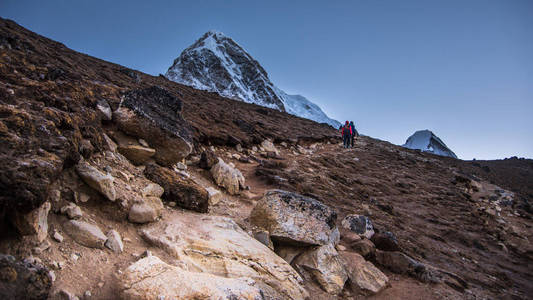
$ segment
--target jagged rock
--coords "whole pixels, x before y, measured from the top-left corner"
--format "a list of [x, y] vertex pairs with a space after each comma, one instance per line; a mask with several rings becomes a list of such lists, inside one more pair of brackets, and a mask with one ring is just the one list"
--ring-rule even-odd
[[274, 246], [269, 234], [267, 231], [258, 231], [253, 234], [253, 235], [255, 239], [259, 241], [263, 244], [269, 248], [273, 251], [274, 251]]
[[64, 240], [64, 238], [59, 232], [55, 231], [53, 235], [54, 240], [55, 240], [60, 243]]
[[60, 209], [60, 212], [67, 215], [69, 219], [79, 219], [83, 214], [80, 207], [73, 203], [69, 203], [68, 205], [64, 206]]
[[266, 192], [262, 199], [259, 200], [252, 212], [250, 218], [251, 223], [268, 231], [271, 237], [275, 242], [282, 243], [291, 243], [297, 245], [323, 245], [331, 243], [337, 244], [339, 240], [339, 232], [335, 224], [337, 215], [331, 208], [317, 200], [294, 193], [280, 190], [271, 190]]
[[156, 150], [151, 148], [145, 147], [138, 145], [118, 145], [118, 151], [134, 164], [139, 165], [143, 164], [156, 154]]
[[143, 197], [160, 197], [163, 195], [164, 191], [163, 187], [155, 183], [149, 183], [142, 191], [141, 193]]
[[31, 235], [35, 236], [38, 242], [42, 242], [46, 238], [48, 234], [48, 223], [47, 219], [51, 206], [50, 202], [44, 202], [41, 206], [35, 209], [29, 213], [25, 214], [16, 213], [13, 219], [13, 223], [21, 235]]
[[276, 156], [279, 155], [279, 151], [275, 146], [270, 140], [264, 140], [261, 144], [261, 146], [264, 150], [266, 153], [271, 152], [275, 153]]
[[257, 282], [257, 286], [263, 290], [266, 299], [304, 299], [309, 295], [301, 285], [302, 281], [297, 272], [287, 263], [264, 245], [250, 236], [232, 220], [226, 217], [207, 215], [200, 215], [188, 212], [175, 212], [172, 219], [167, 219], [144, 228], [140, 232], [143, 238], [151, 244], [161, 248], [185, 264], [190, 271], [200, 271], [230, 278], [250, 277]]
[[369, 239], [374, 235], [374, 231], [373, 226], [371, 221], [368, 217], [360, 215], [353, 214], [351, 215], [347, 215], [342, 221], [342, 225], [343, 227]]
[[386, 231], [388, 232], [382, 232], [374, 234], [371, 239], [377, 249], [385, 251], [400, 251], [400, 248], [397, 240], [394, 234], [393, 233]]
[[182, 101], [166, 90], [157, 86], [153, 86], [148, 88], [137, 90], [133, 90], [126, 92], [120, 106], [114, 113], [114, 119], [118, 125], [119, 129], [129, 135], [146, 140], [150, 145], [156, 149], [155, 160], [160, 164], [170, 167], [190, 154], [192, 150], [192, 139], [190, 127], [181, 115], [182, 107]]
[[209, 203], [208, 200], [208, 192], [202, 187], [189, 178], [183, 178], [171, 170], [152, 164], [148, 164], [145, 169], [144, 174], [147, 178], [163, 187], [164, 191], [162, 199], [168, 202], [176, 202], [178, 206], [199, 212], [207, 212]]
[[130, 222], [137, 223], [141, 224], [155, 221], [161, 216], [163, 208], [164, 208], [160, 198], [156, 197], [145, 197], [142, 202], [133, 204], [129, 210], [128, 219]]
[[348, 277], [348, 275], [345, 270], [343, 261], [332, 244], [314, 247], [298, 256], [293, 262], [300, 272], [300, 273], [309, 272], [312, 276], [326, 292], [333, 295], [337, 295], [341, 292]]
[[207, 187], [206, 190], [208, 193], [208, 201], [210, 206], [215, 205], [222, 199], [222, 193], [218, 190], [212, 187]]
[[218, 163], [214, 165], [211, 169], [211, 174], [214, 180], [217, 185], [225, 188], [228, 193], [232, 195], [239, 194], [240, 190], [245, 187], [245, 179], [241, 172], [237, 169], [227, 164], [221, 159], [219, 158]]
[[373, 256], [375, 251], [375, 246], [370, 240], [366, 239], [361, 239], [363, 240], [356, 241], [350, 244], [350, 248], [356, 252], [357, 253], [365, 257]]
[[49, 271], [42, 265], [31, 262], [21, 262], [16, 260], [13, 256], [0, 254], [0, 299], [21, 299], [36, 300], [47, 299], [52, 285], [52, 279], [49, 275]]
[[85, 161], [80, 161], [76, 166], [76, 170], [78, 174], [83, 180], [87, 185], [96, 190], [106, 197], [108, 200], [115, 201], [116, 197], [116, 193], [115, 188], [113, 183], [115, 179], [109, 174], [104, 174], [94, 167]]
[[69, 220], [63, 224], [64, 233], [65, 232], [79, 244], [87, 247], [94, 248], [104, 248], [104, 243], [106, 242], [107, 238], [100, 229], [97, 225], [90, 224], [86, 222], [82, 221], [74, 220]]
[[263, 292], [258, 288], [253, 280], [247, 278], [235, 279], [229, 278], [198, 272], [191, 272], [165, 263], [155, 256], [149, 256], [140, 260], [129, 266], [121, 277], [121, 299], [128, 300], [136, 300], [185, 299], [238, 299], [263, 300]]
[[366, 294], [375, 294], [381, 291], [387, 286], [389, 281], [388, 277], [371, 263], [367, 261], [360, 255], [356, 253], [343, 251], [339, 253], [343, 259], [345, 264], [345, 268], [349, 278], [349, 283], [354, 291], [360, 291]]
[[206, 151], [202, 152], [199, 163], [199, 167], [203, 169], [209, 170], [214, 165], [218, 162], [218, 159], [214, 152], [210, 150], [204, 150]]
[[102, 119], [108, 121], [112, 120], [112, 112], [111, 108], [106, 100], [102, 99], [98, 101], [96, 105], [97, 110], [102, 114]]
[[107, 241], [105, 242], [105, 246], [110, 249], [116, 253], [120, 253], [123, 252], [123, 248], [124, 248], [122, 240], [120, 234], [115, 230], [110, 230], [107, 234]]
[[84, 158], [88, 158], [91, 156], [95, 149], [94, 148], [90, 141], [86, 139], [82, 139], [80, 142], [79, 147], [79, 149], [80, 155], [81, 153]]
[[103, 138], [104, 146], [105, 149], [116, 153], [118, 146], [106, 133], [102, 133]]

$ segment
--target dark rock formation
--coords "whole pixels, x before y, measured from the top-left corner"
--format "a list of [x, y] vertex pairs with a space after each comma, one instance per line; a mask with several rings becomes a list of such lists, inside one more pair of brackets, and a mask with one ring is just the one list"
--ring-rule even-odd
[[0, 299], [27, 300], [42, 300], [47, 299], [52, 283], [51, 279], [48, 275], [48, 271], [45, 267], [29, 262], [22, 262], [18, 261], [12, 256], [0, 254]]
[[182, 178], [176, 173], [166, 168], [153, 164], [148, 164], [145, 169], [144, 174], [147, 178], [163, 187], [164, 191], [162, 198], [165, 201], [170, 201], [174, 202], [180, 207], [203, 213], [207, 212], [208, 208], [208, 195], [207, 191], [192, 180], [188, 178]]

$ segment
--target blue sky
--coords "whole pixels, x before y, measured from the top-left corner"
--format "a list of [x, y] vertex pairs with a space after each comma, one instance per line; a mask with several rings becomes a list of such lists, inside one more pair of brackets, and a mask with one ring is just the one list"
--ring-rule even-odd
[[402, 145], [415, 130], [431, 129], [462, 159], [493, 159], [514, 156], [533, 158], [533, 0], [473, 0], [369, 1], [64, 1], [54, 0], [40, 1], [2, 0], [0, 4], [0, 16], [14, 20], [33, 31], [61, 42], [72, 49], [154, 75], [164, 73], [181, 51], [210, 29], [216, 29], [233, 38], [261, 63], [274, 83], [287, 92], [301, 94], [321, 106], [328, 115], [340, 121], [354, 120], [361, 133]]

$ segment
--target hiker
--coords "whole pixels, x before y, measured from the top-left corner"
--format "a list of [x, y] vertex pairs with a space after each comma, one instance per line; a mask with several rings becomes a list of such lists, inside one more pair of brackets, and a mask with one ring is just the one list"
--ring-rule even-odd
[[358, 136], [358, 133], [356, 129], [355, 128], [353, 121], [350, 121], [350, 126], [352, 134], [351, 135], [351, 146], [353, 149], [354, 145], [354, 141], [356, 136]]
[[348, 148], [350, 146], [350, 142], [352, 134], [352, 130], [350, 126], [349, 121], [346, 121], [344, 126], [341, 131], [342, 136], [343, 140], [343, 146], [344, 148]]

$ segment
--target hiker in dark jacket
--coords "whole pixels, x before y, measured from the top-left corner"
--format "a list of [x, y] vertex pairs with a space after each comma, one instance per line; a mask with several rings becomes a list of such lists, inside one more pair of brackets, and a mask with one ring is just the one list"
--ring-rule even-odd
[[354, 141], [356, 136], [358, 136], [358, 133], [356, 129], [355, 128], [353, 121], [350, 122], [351, 133], [352, 131], [351, 140], [351, 146], [353, 149], [354, 145]]
[[350, 146], [350, 142], [352, 134], [352, 130], [348, 121], [347, 122], [346, 120], [345, 125], [342, 129], [341, 132], [343, 139], [343, 146], [344, 148], [348, 148]]

